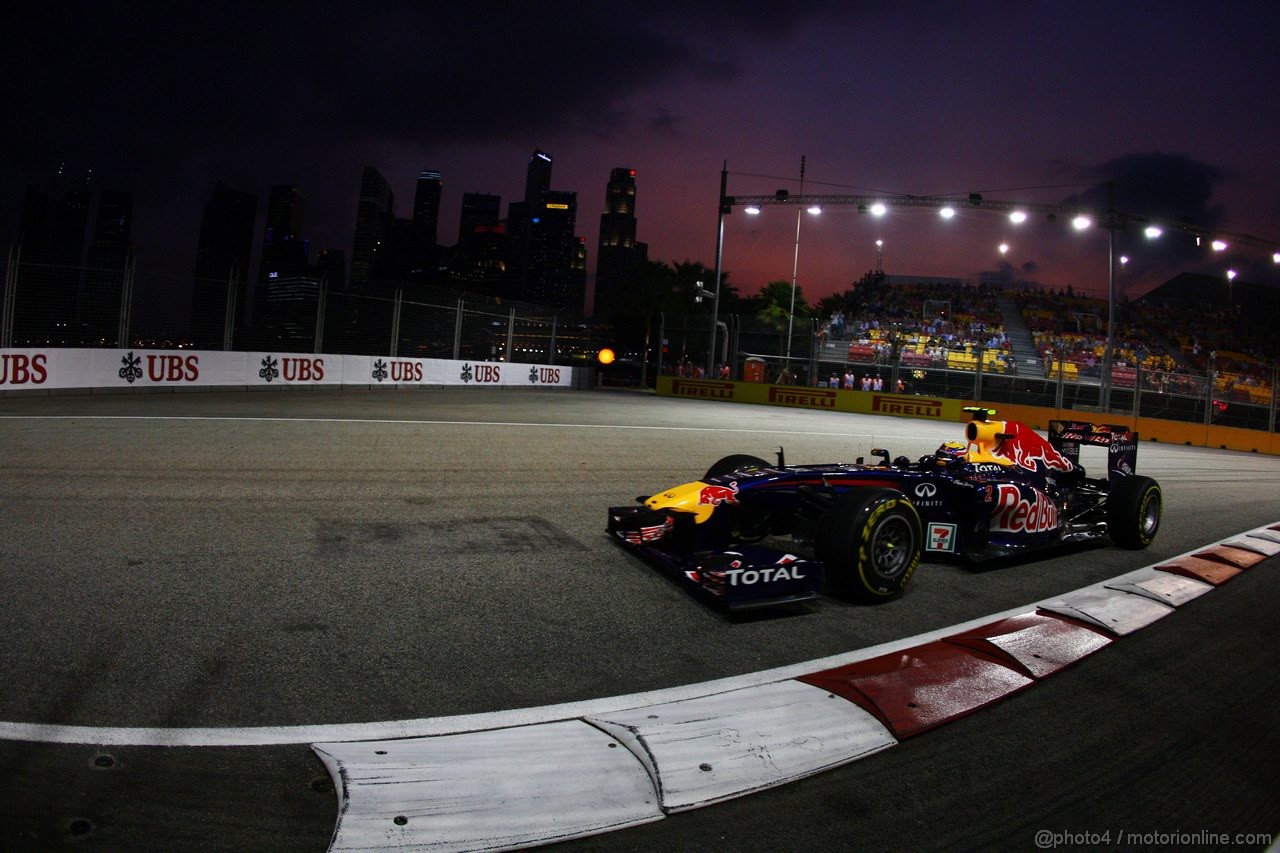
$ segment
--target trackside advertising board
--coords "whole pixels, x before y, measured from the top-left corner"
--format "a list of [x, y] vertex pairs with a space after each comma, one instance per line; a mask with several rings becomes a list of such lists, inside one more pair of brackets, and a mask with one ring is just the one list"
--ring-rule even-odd
[[[1000, 417], [1024, 422], [1034, 429], [1046, 429], [1051, 420], [1076, 417], [1072, 410], [1045, 408], [991, 401], [961, 401], [941, 398], [856, 390], [813, 388], [718, 380], [700, 380], [661, 376], [657, 381], [658, 395], [694, 399], [782, 406], [828, 411], [888, 415], [951, 422], [968, 421], [963, 411], [965, 405], [984, 405], [997, 410]], [[1280, 455], [1280, 434], [1248, 429], [1163, 420], [1145, 417], [1134, 418], [1114, 413], [1109, 415], [1141, 435], [1143, 440]]]
[[488, 386], [573, 388], [574, 368], [562, 366], [366, 356], [257, 352], [189, 351], [126, 349], [47, 349], [0, 349], [0, 390], [89, 389], [120, 389], [154, 387], [278, 386], [282, 385], [341, 386]]
[[773, 385], [722, 380], [698, 380], [663, 376], [658, 378], [657, 392], [661, 395], [697, 399], [784, 406], [830, 411], [901, 416], [953, 422], [962, 420], [964, 403], [949, 399], [880, 392]]

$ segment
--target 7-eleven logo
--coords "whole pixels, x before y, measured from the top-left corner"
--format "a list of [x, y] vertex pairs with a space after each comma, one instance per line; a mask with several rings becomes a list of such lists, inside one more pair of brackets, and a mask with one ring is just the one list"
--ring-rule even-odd
[[934, 551], [955, 552], [955, 537], [956, 525], [943, 523], [930, 523], [928, 527], [927, 550]]

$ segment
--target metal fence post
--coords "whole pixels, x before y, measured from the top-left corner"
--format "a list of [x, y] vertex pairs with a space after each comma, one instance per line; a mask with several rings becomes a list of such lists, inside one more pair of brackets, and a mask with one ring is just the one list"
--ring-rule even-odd
[[890, 361], [890, 372], [888, 390], [893, 393], [897, 393], [900, 387], [902, 355], [903, 348], [901, 330], [896, 326], [891, 330]]
[[812, 387], [816, 387], [820, 378], [819, 375], [819, 341], [818, 337], [819, 325], [819, 318], [810, 318], [810, 334], [809, 338], [810, 346], [810, 360], [808, 372], [809, 376], [808, 386]]
[[121, 304], [118, 321], [117, 338], [117, 347], [128, 347], [131, 328], [131, 319], [133, 284], [136, 265], [136, 261], [131, 252], [122, 275]]
[[731, 351], [735, 365], [735, 370], [732, 375], [741, 378], [745, 367], [745, 355], [741, 360], [740, 364], [738, 356], [743, 355], [742, 336], [742, 320], [741, 315], [736, 314], [732, 316], [734, 332], [733, 333], [733, 346]]
[[505, 361], [512, 364], [513, 358], [513, 349], [514, 327], [516, 313], [514, 307], [509, 310], [509, 317], [505, 355]]
[[1141, 355], [1139, 356], [1136, 367], [1135, 372], [1133, 415], [1135, 419], [1140, 417], [1140, 404], [1142, 392], [1143, 376], [1143, 368]]
[[457, 361], [460, 357], [461, 338], [463, 321], [464, 299], [459, 299], [457, 303], [454, 340], [453, 345], [453, 359]]
[[234, 347], [235, 317], [237, 309], [239, 276], [240, 272], [238, 265], [234, 265], [228, 275], [222, 347], [223, 351], [231, 351]]
[[1209, 426], [1212, 422], [1212, 415], [1215, 392], [1214, 384], [1215, 366], [1216, 357], [1211, 355], [1208, 369], [1206, 375], [1206, 392], [1204, 404], [1204, 424]]
[[660, 322], [657, 349], [656, 375], [661, 376], [663, 372], [663, 355], [666, 344], [665, 321], [665, 313], [660, 311], [659, 316]]
[[984, 361], [984, 346], [980, 343], [977, 349], [977, 364], [974, 385], [974, 400], [978, 401], [982, 400], [982, 385]]
[[1280, 399], [1280, 372], [1280, 366], [1273, 367], [1271, 403], [1270, 408], [1268, 426], [1268, 432], [1276, 432], [1277, 422], [1277, 406]]
[[394, 358], [398, 356], [398, 345], [402, 306], [403, 286], [397, 286], [394, 298], [390, 347], [389, 356]]
[[318, 354], [323, 352], [323, 343], [327, 292], [328, 272], [321, 275], [319, 290], [313, 351]]
[[1065, 376], [1065, 362], [1064, 353], [1059, 353], [1057, 357], [1057, 380], [1055, 400], [1055, 408], [1062, 409], [1064, 404], [1064, 398], [1065, 390], [1064, 386]]
[[16, 294], [21, 251], [21, 244], [10, 247], [6, 270], [5, 291], [3, 309], [0, 313], [0, 348], [12, 348], [14, 318], [16, 303]]

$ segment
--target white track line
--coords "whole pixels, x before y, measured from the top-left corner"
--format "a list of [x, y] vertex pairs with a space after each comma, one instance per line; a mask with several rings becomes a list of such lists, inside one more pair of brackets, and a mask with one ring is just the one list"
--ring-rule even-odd
[[[537, 724], [606, 714], [649, 705], [680, 701], [793, 678], [914, 647], [1034, 609], [1038, 604], [1031, 603], [918, 635], [851, 652], [744, 675], [677, 687], [592, 700], [494, 712], [397, 721], [277, 727], [183, 728], [135, 728], [70, 726], [30, 723], [0, 722], [0, 740], [123, 746], [269, 746], [326, 742], [387, 740], [453, 734]], [[1192, 549], [1162, 561], [1166, 563], [1239, 536], [1269, 527], [1264, 525]], [[1087, 587], [1108, 584], [1145, 570], [1148, 566]]]

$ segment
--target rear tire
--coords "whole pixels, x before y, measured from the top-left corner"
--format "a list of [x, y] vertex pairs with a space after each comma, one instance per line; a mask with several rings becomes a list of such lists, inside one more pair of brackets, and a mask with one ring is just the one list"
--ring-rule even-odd
[[923, 547], [922, 526], [917, 510], [900, 492], [891, 489], [860, 487], [836, 500], [819, 524], [816, 545], [817, 556], [823, 561], [828, 589], [839, 596], [865, 603], [879, 603], [899, 597], [904, 591], [921, 560]]
[[1159, 529], [1163, 505], [1161, 488], [1155, 480], [1143, 476], [1131, 475], [1119, 478], [1111, 489], [1107, 499], [1107, 512], [1108, 532], [1114, 543], [1121, 547], [1133, 549], [1146, 548], [1154, 539]]
[[745, 454], [734, 454], [722, 458], [713, 464], [707, 471], [702, 479], [706, 480], [716, 477], [726, 475], [745, 468], [758, 468], [769, 467], [771, 463], [758, 457]]

